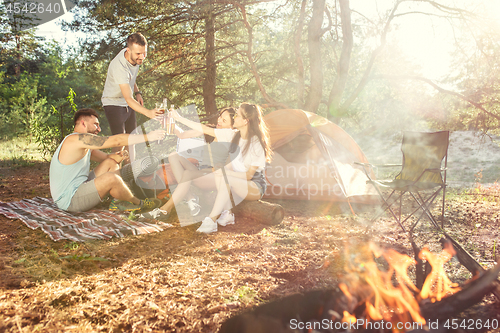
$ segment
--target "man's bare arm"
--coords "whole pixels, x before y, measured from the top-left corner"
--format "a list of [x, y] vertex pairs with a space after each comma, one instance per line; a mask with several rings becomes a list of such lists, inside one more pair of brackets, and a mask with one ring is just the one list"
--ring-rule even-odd
[[134, 83], [134, 95], [137, 102], [142, 106], [144, 106], [144, 102], [141, 94], [136, 94], [136, 92], [140, 92], [140, 91], [136, 83]]
[[119, 134], [107, 137], [103, 137], [92, 134], [79, 134], [74, 136], [75, 137], [73, 140], [72, 136], [68, 137], [69, 142], [72, 142], [80, 148], [89, 149], [100, 149], [118, 147], [134, 144], [145, 142], [147, 140], [151, 141], [160, 140], [164, 138], [165, 134], [165, 130], [158, 130], [142, 135]]
[[[87, 146], [91, 146], [95, 148], [91, 148], [96, 150], [95, 146], [98, 149], [103, 148], [109, 148], [107, 147], [103, 147], [103, 146], [108, 139], [108, 137], [101, 137], [96, 135], [90, 134], [78, 134], [78, 138], [81, 142]], [[91, 147], [87, 147], [85, 148], [89, 148]]]
[[99, 150], [95, 149], [91, 151], [91, 160], [95, 161], [99, 163], [100, 163], [105, 160], [108, 156], [109, 155]]
[[154, 118], [157, 116], [163, 114], [159, 110], [155, 109], [150, 110], [142, 106], [139, 102], [135, 100], [131, 94], [129, 84], [120, 84], [119, 86], [123, 96], [127, 103], [133, 110], [146, 116], [150, 118]]

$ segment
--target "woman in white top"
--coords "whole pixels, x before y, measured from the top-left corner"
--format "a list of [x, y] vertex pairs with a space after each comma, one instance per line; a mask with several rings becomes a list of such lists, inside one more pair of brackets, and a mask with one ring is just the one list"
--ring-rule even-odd
[[231, 204], [230, 195], [232, 195], [236, 205], [243, 200], [260, 200], [266, 191], [266, 184], [264, 173], [266, 162], [270, 162], [271, 156], [270, 141], [267, 127], [264, 122], [260, 107], [254, 104], [242, 103], [234, 116], [234, 127], [236, 131], [221, 129], [213, 131], [215, 136], [219, 141], [231, 141], [231, 164], [224, 168], [226, 178], [221, 169], [215, 172], [216, 176], [217, 194], [213, 208], [209, 216], [204, 219], [201, 226], [197, 230], [198, 232], [209, 233], [216, 232], [218, 223], [223, 226], [234, 223], [234, 215], [230, 212]]
[[[191, 213], [194, 217], [199, 213], [200, 209], [197, 198], [190, 191], [192, 184], [204, 190], [212, 191], [216, 189], [215, 176], [212, 171], [212, 167], [209, 154], [204, 154], [203, 159], [197, 167], [188, 160], [176, 153], [169, 154], [169, 160], [173, 173], [178, 185], [172, 193], [171, 198], [161, 207], [145, 213], [141, 214], [142, 217], [160, 220], [167, 220], [169, 214], [177, 204], [186, 198]], [[178, 118], [193, 130], [181, 132], [176, 130], [176, 135], [182, 139], [201, 135], [208, 129], [213, 133], [215, 128], [205, 125], [183, 118]], [[236, 111], [233, 107], [227, 107], [220, 111], [217, 124], [217, 128], [226, 128], [231, 130], [234, 122], [233, 117]], [[176, 111], [172, 109], [172, 114], [178, 115]], [[213, 142], [206, 146], [214, 146]], [[214, 135], [211, 135], [214, 139], [216, 142]], [[227, 147], [226, 149], [226, 157], [227, 155]], [[218, 147], [213, 147], [214, 150]]]
[[[215, 129], [181, 117], [175, 111], [171, 112], [175, 120], [193, 129], [214, 137], [220, 142], [231, 142], [231, 163], [224, 168], [227, 179], [227, 183], [221, 169], [194, 180], [196, 186], [204, 188], [215, 183], [217, 190], [217, 194], [213, 208], [209, 216], [204, 219], [202, 224], [197, 231], [206, 233], [217, 232], [217, 224], [226, 225], [234, 223], [234, 217], [230, 211], [231, 207], [230, 193], [226, 190], [229, 186], [235, 202], [243, 200], [259, 200], [266, 191], [266, 184], [263, 172], [266, 164], [271, 159], [271, 153], [268, 130], [263, 120], [261, 108], [255, 104], [242, 103], [234, 116], [233, 129]], [[169, 201], [157, 211], [160, 218], [172, 209], [174, 204], [180, 201], [175, 194], [179, 191], [178, 187]], [[184, 182], [178, 186], [190, 186], [190, 182]]]
[[[172, 172], [178, 184], [203, 176], [207, 172], [203, 170], [209, 168], [210, 173], [212, 168], [211, 161], [204, 154], [204, 158], [200, 163], [198, 167], [196, 166], [187, 159], [181, 156], [176, 152], [174, 152], [169, 155], [169, 161]], [[236, 111], [233, 107], [227, 107], [220, 110], [216, 128], [227, 128], [232, 129], [233, 123], [234, 122], [233, 118]], [[195, 216], [199, 213], [200, 209], [198, 202], [198, 198], [190, 192], [188, 191], [186, 199], [192, 215]], [[189, 138], [199, 136], [201, 132], [194, 130], [180, 132], [176, 130], [176, 135], [181, 139]], [[212, 145], [212, 149], [217, 149], [217, 146]], [[213, 187], [215, 189], [215, 183]], [[169, 206], [166, 207], [168, 210]]]

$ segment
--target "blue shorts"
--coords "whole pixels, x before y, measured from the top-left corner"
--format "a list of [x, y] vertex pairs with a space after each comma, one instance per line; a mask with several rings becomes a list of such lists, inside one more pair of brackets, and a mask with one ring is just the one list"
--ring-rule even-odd
[[260, 198], [262, 198], [267, 188], [267, 183], [265, 179], [264, 172], [259, 171], [254, 174], [250, 181], [253, 181], [257, 186], [261, 195]]

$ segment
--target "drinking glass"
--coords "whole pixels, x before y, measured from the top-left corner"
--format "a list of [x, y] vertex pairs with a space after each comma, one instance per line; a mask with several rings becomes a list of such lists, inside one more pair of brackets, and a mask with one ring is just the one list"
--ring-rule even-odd
[[[175, 134], [175, 121], [170, 111], [168, 113], [166, 126], [167, 132], [168, 135], [172, 135]], [[171, 103], [170, 109], [174, 109], [176, 107], [172, 104]]]

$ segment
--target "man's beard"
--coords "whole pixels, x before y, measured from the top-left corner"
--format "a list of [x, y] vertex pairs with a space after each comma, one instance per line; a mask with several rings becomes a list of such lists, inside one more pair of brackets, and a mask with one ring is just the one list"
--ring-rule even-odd
[[138, 58], [134, 59], [131, 56], [130, 59], [132, 63], [133, 66], [140, 65], [142, 64], [143, 60], [142, 60]]

